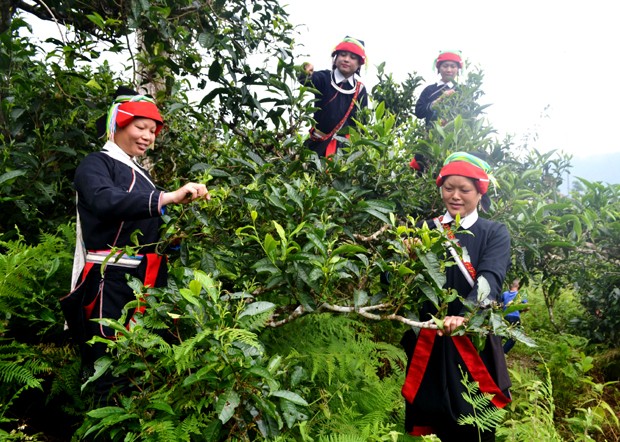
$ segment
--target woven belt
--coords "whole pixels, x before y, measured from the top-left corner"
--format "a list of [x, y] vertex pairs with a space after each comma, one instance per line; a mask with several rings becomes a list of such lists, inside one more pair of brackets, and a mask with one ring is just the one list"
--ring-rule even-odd
[[101, 264], [105, 263], [107, 265], [130, 268], [137, 268], [140, 264], [143, 258], [143, 255], [128, 255], [118, 252], [110, 256], [113, 253], [109, 250], [104, 250], [102, 251], [88, 251], [86, 257], [86, 262]]

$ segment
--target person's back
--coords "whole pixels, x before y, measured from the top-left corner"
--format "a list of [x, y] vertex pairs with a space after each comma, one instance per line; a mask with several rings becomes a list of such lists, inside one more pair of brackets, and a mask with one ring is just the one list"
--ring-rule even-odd
[[[511, 284], [508, 291], [505, 291], [502, 295], [502, 299], [503, 309], [505, 310], [516, 302], [519, 299], [520, 279], [514, 279]], [[520, 310], [513, 310], [504, 315], [505, 319], [513, 326], [517, 326], [521, 324], [521, 319]], [[508, 339], [504, 344], [503, 348], [506, 355], [514, 346], [516, 342], [512, 339]], [[523, 299], [520, 303], [527, 303], [527, 299]]]

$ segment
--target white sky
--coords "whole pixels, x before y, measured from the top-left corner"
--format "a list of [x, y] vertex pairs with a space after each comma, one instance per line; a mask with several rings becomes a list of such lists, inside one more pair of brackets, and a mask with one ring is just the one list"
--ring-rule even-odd
[[418, 72], [429, 84], [437, 79], [433, 61], [441, 49], [460, 49], [469, 64], [479, 66], [484, 73], [482, 104], [492, 104], [487, 110], [487, 116], [492, 126], [502, 133], [514, 134], [516, 143], [525, 135], [538, 135], [538, 141], [529, 145], [541, 151], [559, 149], [578, 157], [620, 152], [620, 139], [614, 135], [614, 129], [620, 125], [620, 89], [615, 79], [620, 71], [620, 4], [613, 0], [567, 1], [545, 0], [444, 0], [440, 2], [412, 0], [356, 1], [321, 0], [289, 0], [286, 7], [291, 22], [298, 25], [301, 33], [297, 50], [301, 61], [311, 60], [317, 69], [329, 68], [331, 50], [346, 34], [365, 41], [369, 67], [361, 73], [370, 87], [375, 83], [376, 65], [386, 62], [385, 72], [392, 73], [396, 81], [403, 81], [408, 73]]

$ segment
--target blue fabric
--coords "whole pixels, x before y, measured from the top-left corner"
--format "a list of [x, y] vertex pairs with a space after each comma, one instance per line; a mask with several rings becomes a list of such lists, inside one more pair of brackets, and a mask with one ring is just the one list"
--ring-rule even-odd
[[[505, 291], [502, 295], [502, 302], [504, 306], [504, 311], [508, 306], [508, 304], [514, 301], [518, 294], [518, 291]], [[507, 320], [512, 319], [520, 320], [520, 311], [519, 310], [508, 313], [505, 317]], [[523, 299], [522, 303], [527, 303], [527, 299]]]

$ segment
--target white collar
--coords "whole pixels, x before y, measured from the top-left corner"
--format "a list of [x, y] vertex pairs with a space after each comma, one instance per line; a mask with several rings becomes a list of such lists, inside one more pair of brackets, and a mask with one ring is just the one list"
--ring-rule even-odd
[[342, 81], [346, 80], [350, 85], [354, 87], [355, 85], [356, 79], [356, 75], [354, 74], [348, 77], [348, 78], [343, 75], [338, 69], [334, 69], [334, 79], [336, 84], [340, 84]]
[[107, 141], [103, 147], [102, 152], [106, 154], [110, 157], [128, 166], [133, 169], [139, 173], [155, 188], [155, 185], [148, 176], [142, 168], [135, 161], [135, 159], [122, 150], [118, 145], [111, 141]]
[[451, 89], [452, 88], [454, 87], [454, 83], [452, 81], [446, 82], [448, 83], [441, 81], [443, 80], [440, 80], [435, 84], [440, 87], [445, 85], [446, 86]]
[[[469, 229], [479, 218], [477, 210], [475, 210], [467, 216], [460, 218], [460, 227], [465, 229]], [[455, 219], [447, 211], [443, 216], [443, 217], [441, 222], [445, 224], [451, 223]]]

